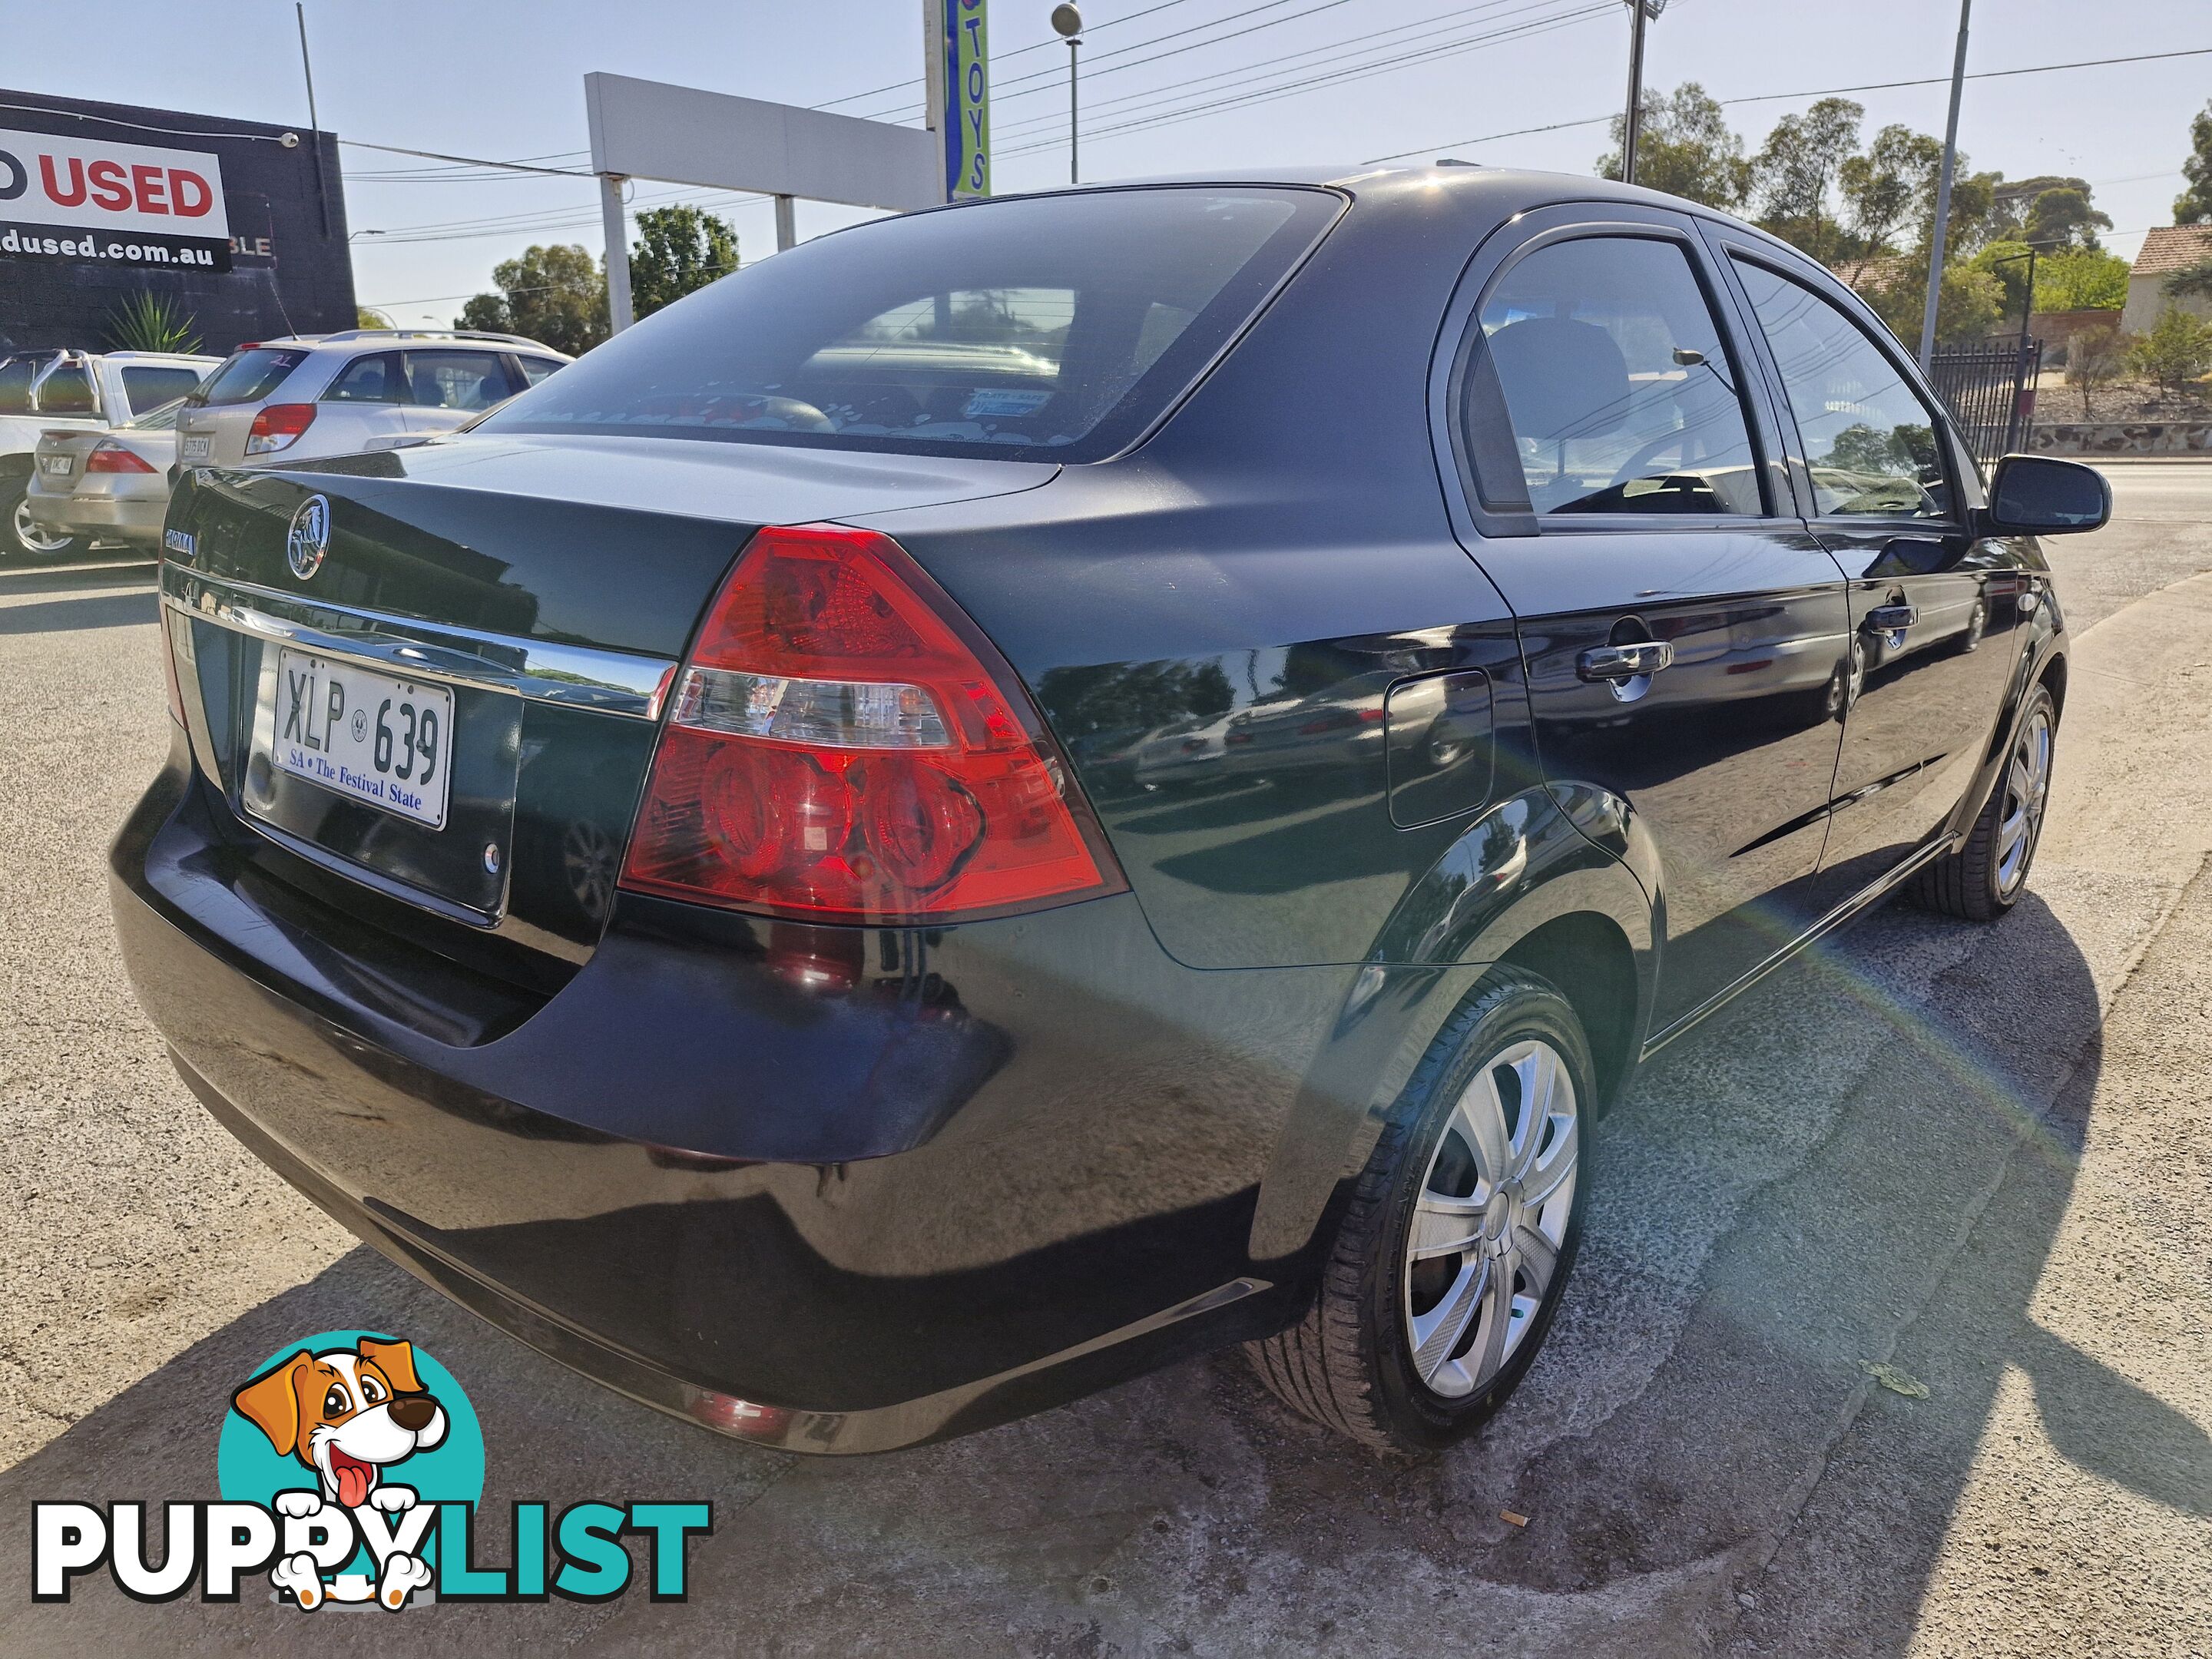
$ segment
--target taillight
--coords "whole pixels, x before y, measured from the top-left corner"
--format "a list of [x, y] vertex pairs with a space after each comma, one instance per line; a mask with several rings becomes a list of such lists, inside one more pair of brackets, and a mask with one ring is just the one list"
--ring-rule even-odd
[[763, 530], [751, 541], [717, 598], [678, 684], [622, 883], [632, 890], [818, 922], [893, 924], [978, 918], [1122, 890], [1126, 884], [1048, 732], [997, 650], [893, 540], [870, 531], [812, 526]]
[[313, 404], [273, 404], [264, 406], [255, 416], [246, 443], [245, 453], [249, 455], [273, 453], [287, 448], [308, 429], [315, 417], [316, 409]]
[[84, 470], [86, 473], [152, 475], [157, 471], [133, 452], [111, 441], [103, 441], [92, 450], [87, 459]]

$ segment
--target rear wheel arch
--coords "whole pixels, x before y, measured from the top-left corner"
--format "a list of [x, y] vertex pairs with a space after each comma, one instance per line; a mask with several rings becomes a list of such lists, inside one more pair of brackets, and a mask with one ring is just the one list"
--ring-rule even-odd
[[1522, 969], [1554, 986], [1574, 1009], [1587, 1037], [1598, 1075], [1601, 1109], [1616, 1100], [1632, 1072], [1640, 1049], [1638, 976], [1634, 948], [1617, 921], [1607, 914], [1582, 910], [1547, 921], [1518, 941], [1499, 958], [1497, 967]]

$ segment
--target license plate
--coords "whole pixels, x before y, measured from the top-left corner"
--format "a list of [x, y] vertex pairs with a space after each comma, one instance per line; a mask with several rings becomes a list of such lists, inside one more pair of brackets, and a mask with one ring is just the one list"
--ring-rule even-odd
[[448, 789], [448, 750], [453, 728], [452, 692], [441, 686], [404, 680], [302, 652], [280, 648], [270, 761], [276, 768], [357, 801], [438, 829], [445, 824]]
[[211, 435], [183, 434], [180, 440], [180, 459], [186, 462], [208, 460], [211, 453]]
[[38, 459], [41, 471], [50, 476], [68, 476], [73, 471], [74, 458], [67, 454], [44, 455]]

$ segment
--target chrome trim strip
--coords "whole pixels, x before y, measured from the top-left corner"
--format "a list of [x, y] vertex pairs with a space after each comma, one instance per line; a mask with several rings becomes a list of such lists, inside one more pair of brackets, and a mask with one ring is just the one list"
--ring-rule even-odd
[[1796, 957], [1801, 951], [1845, 922], [1902, 883], [1925, 865], [1952, 849], [1959, 837], [1945, 836], [1926, 844], [1908, 860], [1831, 910], [1797, 938], [1644, 1043], [1638, 1061], [1644, 1062], [1763, 978]]
[[678, 664], [670, 659], [562, 644], [410, 618], [279, 592], [242, 581], [215, 578], [164, 563], [161, 581], [164, 603], [185, 615], [246, 635], [278, 640], [406, 677], [508, 692], [529, 700], [648, 720], [659, 719]]

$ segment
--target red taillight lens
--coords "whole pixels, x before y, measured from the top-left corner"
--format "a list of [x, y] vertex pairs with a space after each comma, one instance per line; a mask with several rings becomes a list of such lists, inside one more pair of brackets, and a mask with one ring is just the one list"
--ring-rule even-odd
[[88, 454], [84, 469], [87, 474], [119, 474], [151, 475], [157, 471], [132, 451], [105, 440]]
[[262, 408], [253, 419], [245, 447], [247, 455], [278, 452], [289, 447], [310, 428], [316, 416], [315, 405], [309, 404], [271, 404]]
[[1125, 884], [1042, 723], [998, 652], [892, 540], [872, 532], [816, 526], [762, 530], [749, 545], [715, 602], [678, 684], [623, 880], [633, 890], [821, 922], [901, 923], [981, 917], [1121, 890]]

